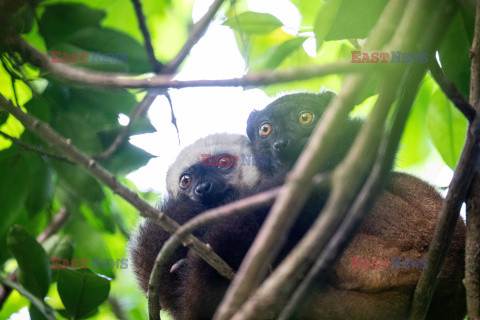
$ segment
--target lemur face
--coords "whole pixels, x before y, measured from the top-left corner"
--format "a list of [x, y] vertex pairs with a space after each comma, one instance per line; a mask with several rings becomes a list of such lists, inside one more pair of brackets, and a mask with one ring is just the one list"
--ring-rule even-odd
[[259, 179], [259, 171], [256, 167], [242, 162], [243, 157], [252, 153], [248, 145], [248, 140], [246, 136], [235, 134], [214, 134], [198, 140], [183, 150], [167, 172], [167, 188], [170, 196], [176, 197], [182, 194], [186, 195], [191, 199], [209, 207], [213, 207], [223, 204], [236, 197], [238, 192], [244, 188], [248, 189], [256, 185]]
[[277, 157], [280, 164], [289, 168], [291, 168], [303, 149], [315, 127], [329, 103], [335, 94], [330, 91], [326, 91], [319, 94], [309, 93], [298, 93], [286, 95], [279, 98], [260, 111], [252, 111], [247, 122], [247, 134], [251, 142], [251, 146], [254, 152], [258, 155]]
[[235, 189], [234, 183], [238, 181], [237, 176], [238, 165], [238, 160], [237, 156], [228, 154], [220, 154], [218, 155], [209, 155], [209, 157], [204, 157], [204, 160], [188, 168], [182, 172], [179, 178], [178, 183], [180, 190], [188, 195], [192, 200], [200, 202], [206, 205], [215, 205], [224, 198], [228, 197]]

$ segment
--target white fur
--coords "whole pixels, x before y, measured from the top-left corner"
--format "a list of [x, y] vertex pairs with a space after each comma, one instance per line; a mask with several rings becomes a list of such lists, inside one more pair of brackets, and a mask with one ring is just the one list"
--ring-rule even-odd
[[243, 187], [251, 187], [257, 183], [259, 179], [259, 172], [257, 168], [251, 165], [247, 166], [242, 165], [242, 155], [251, 155], [252, 153], [248, 145], [249, 141], [247, 137], [239, 134], [216, 133], [200, 139], [183, 149], [177, 157], [175, 161], [170, 167], [168, 171], [166, 180], [167, 184], [167, 189], [170, 195], [176, 197], [180, 191], [179, 183], [180, 177], [187, 169], [196, 164], [201, 162], [203, 154], [215, 155], [226, 154], [233, 156], [238, 156], [238, 166], [234, 167], [228, 177], [229, 181], [232, 185], [237, 185]]

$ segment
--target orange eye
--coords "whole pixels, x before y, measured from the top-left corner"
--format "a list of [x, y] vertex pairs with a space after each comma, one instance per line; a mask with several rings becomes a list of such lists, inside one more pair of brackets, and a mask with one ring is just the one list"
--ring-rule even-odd
[[181, 176], [180, 181], [180, 187], [185, 188], [186, 188], [191, 185], [192, 180], [191, 176], [187, 174]]
[[272, 130], [272, 126], [270, 124], [266, 123], [264, 124], [262, 124], [259, 130], [260, 135], [262, 136], [266, 136], [270, 134]]
[[299, 119], [298, 119], [301, 124], [309, 124], [313, 119], [313, 115], [311, 113], [307, 112], [303, 112], [299, 115]]

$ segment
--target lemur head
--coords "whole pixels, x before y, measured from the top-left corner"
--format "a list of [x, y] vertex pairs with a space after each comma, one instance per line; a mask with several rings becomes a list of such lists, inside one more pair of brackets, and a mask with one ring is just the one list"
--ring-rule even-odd
[[247, 134], [251, 142], [251, 146], [255, 155], [262, 155], [268, 157], [276, 157], [280, 165], [291, 168], [303, 149], [316, 125], [326, 109], [326, 108], [335, 95], [332, 91], [324, 91], [320, 93], [296, 93], [283, 96], [277, 99], [271, 103], [262, 110], [254, 110], [250, 115], [247, 122]]
[[167, 189], [170, 195], [176, 198], [180, 195], [185, 194], [191, 199], [209, 207], [213, 207], [226, 202], [230, 198], [237, 196], [239, 191], [245, 188], [250, 188], [256, 185], [259, 180], [259, 172], [256, 167], [242, 162], [243, 158], [252, 154], [247, 137], [237, 134], [214, 134], [198, 140], [191, 145], [182, 150], [167, 172]]

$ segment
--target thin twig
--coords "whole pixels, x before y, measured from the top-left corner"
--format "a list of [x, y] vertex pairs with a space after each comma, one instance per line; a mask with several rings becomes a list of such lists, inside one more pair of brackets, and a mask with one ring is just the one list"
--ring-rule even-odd
[[65, 162], [72, 164], [74, 163], [64, 157], [51, 152], [47, 151], [35, 146], [30, 145], [22, 141], [21, 140], [11, 136], [4, 132], [0, 131], [0, 135], [9, 140], [23, 149], [27, 151], [30, 151], [36, 153], [40, 155], [49, 157], [60, 161]]
[[72, 67], [66, 64], [52, 63], [50, 57], [42, 53], [22, 39], [16, 36], [10, 36], [0, 40], [6, 45], [19, 52], [26, 61], [48, 73], [55, 79], [90, 87], [115, 89], [122, 88], [177, 88], [211, 86], [231, 87], [240, 86], [260, 86], [284, 82], [304, 80], [321, 77], [332, 74], [353, 73], [364, 73], [375, 72], [386, 68], [385, 64], [371, 64], [353, 63], [349, 60], [341, 61], [335, 63], [280, 71], [266, 71], [249, 74], [239, 78], [216, 80], [172, 80], [173, 74], [162, 74], [147, 78], [134, 75], [115, 73], [107, 73]]
[[215, 0], [208, 10], [206, 14], [193, 26], [188, 38], [185, 44], [174, 58], [170, 61], [168, 63], [165, 68], [164, 73], [175, 73], [188, 54], [189, 54], [192, 48], [199, 40], [205, 32], [211, 21], [222, 4], [224, 0]]
[[[57, 213], [44, 230], [37, 236], [36, 240], [40, 243], [42, 243], [54, 234], [56, 234], [65, 224], [68, 221], [69, 215], [65, 207], [62, 207]], [[11, 292], [11, 288], [6, 286], [0, 286], [0, 310], [8, 297]], [[11, 273], [9, 274], [8, 279], [14, 282], [18, 279], [17, 278], [18, 269], [16, 269]]]
[[148, 109], [157, 96], [149, 92], [148, 92], [144, 98], [136, 105], [129, 117], [129, 122], [126, 126], [122, 127], [120, 131], [117, 135], [114, 140], [108, 148], [101, 153], [93, 157], [96, 160], [101, 161], [106, 159], [113, 155], [126, 141], [128, 134], [129, 130], [133, 125], [134, 121], [139, 118], [145, 116]]
[[171, 113], [171, 120], [172, 126], [173, 124], [175, 128], [177, 133], [178, 143], [180, 146], [180, 136], [176, 118], [174, 110], [173, 105], [170, 94], [167, 91], [164, 95], [168, 102], [170, 107]]
[[123, 309], [117, 298], [113, 297], [114, 296], [109, 295], [108, 300], [108, 302], [113, 313], [116, 317], [117, 319], [122, 320], [127, 320], [129, 319], [125, 314]]
[[[117, 178], [90, 157], [73, 145], [70, 139], [66, 139], [54, 130], [47, 124], [41, 121], [32, 115], [25, 113], [20, 109], [13, 106], [9, 100], [0, 95], [0, 106], [19, 120], [25, 127], [54, 148], [65, 154], [69, 159], [77, 164], [100, 182], [111, 189], [114, 193], [119, 195], [136, 208], [142, 216], [149, 218], [169, 233], [174, 233], [179, 227], [178, 223], [151, 206], [139, 197], [137, 193], [127, 188], [117, 180]], [[188, 236], [186, 242], [194, 251], [223, 276], [230, 280], [233, 277], [234, 273], [231, 267], [222, 260], [218, 255], [211, 251], [207, 245], [193, 236]]]
[[144, 43], [149, 60], [153, 70], [156, 73], [161, 73], [163, 66], [164, 68], [163, 64], [158, 61], [155, 56], [154, 49], [152, 45], [150, 34], [148, 28], [146, 24], [146, 19], [142, 9], [142, 5], [140, 0], [131, 0], [134, 7], [138, 23], [144, 39]]
[[58, 232], [65, 225], [68, 220], [70, 216], [65, 207], [62, 207], [53, 218], [51, 221], [43, 231], [36, 238], [39, 243], [42, 243], [50, 237]]
[[448, 78], [446, 76], [440, 67], [436, 59], [432, 59], [429, 64], [430, 72], [444, 93], [461, 112], [462, 112], [469, 122], [472, 122], [474, 118], [476, 113], [475, 109], [471, 106], [467, 100], [458, 89], [454, 83]]
[[34, 295], [18, 283], [11, 281], [0, 276], [0, 283], [11, 288], [16, 290], [23, 296], [29, 300], [48, 320], [56, 320], [55, 312], [50, 306]]

